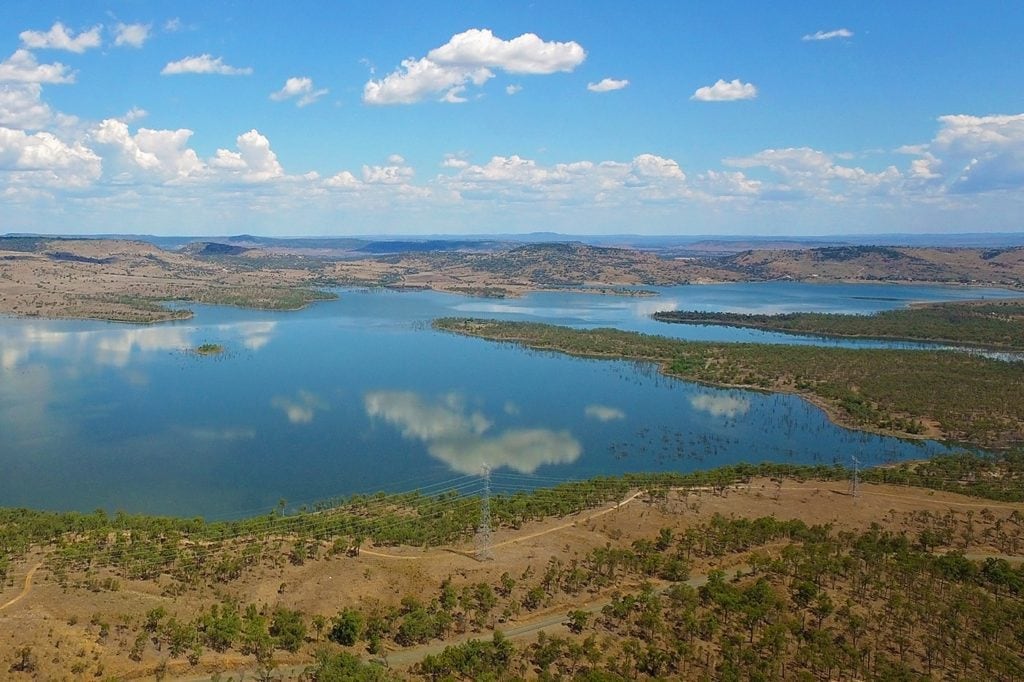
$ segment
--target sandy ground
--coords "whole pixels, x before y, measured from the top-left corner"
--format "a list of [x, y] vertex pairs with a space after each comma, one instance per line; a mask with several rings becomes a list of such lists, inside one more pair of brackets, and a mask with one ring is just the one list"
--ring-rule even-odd
[[203, 300], [220, 294], [259, 300], [260, 294], [278, 287], [296, 287], [312, 284], [315, 272], [287, 267], [250, 269], [197, 259], [184, 254], [165, 251], [146, 243], [114, 240], [63, 240], [46, 243], [36, 252], [4, 251], [0, 241], [0, 313], [26, 316], [91, 318], [135, 322], [151, 322], [176, 317], [147, 301], [172, 299]]
[[[863, 530], [876, 522], [884, 528], [906, 531], [913, 539], [925, 523], [923, 510], [956, 519], [956, 523], [972, 528], [971, 538], [963, 541], [963, 548], [974, 556], [1018, 555], [996, 541], [990, 529], [1010, 526], [1012, 513], [1024, 513], [1024, 504], [995, 503], [952, 494], [892, 486], [862, 485], [858, 497], [849, 495], [848, 484], [759, 480], [719, 495], [708, 492], [670, 495], [666, 500], [650, 501], [644, 493], [570, 517], [526, 524], [518, 530], [500, 529], [493, 534], [493, 561], [477, 561], [471, 545], [430, 549], [365, 547], [358, 557], [320, 555], [298, 567], [285, 560], [286, 544], [270, 553], [270, 559], [233, 582], [168, 596], [168, 579], [145, 582], [122, 581], [117, 591], [94, 591], [80, 587], [61, 588], [40, 553], [34, 553], [16, 566], [0, 593], [0, 679], [5, 676], [19, 647], [31, 645], [45, 679], [85, 679], [68, 671], [76, 663], [91, 676], [142, 679], [150, 677], [164, 654], [150, 646], [139, 664], [126, 656], [146, 612], [160, 604], [180, 620], [190, 619], [207, 604], [234, 597], [242, 603], [280, 605], [331, 618], [346, 606], [396, 605], [407, 594], [428, 601], [437, 594], [441, 581], [450, 578], [456, 587], [483, 581], [496, 585], [503, 572], [518, 577], [530, 566], [537, 575], [553, 556], [567, 563], [602, 545], [628, 547], [635, 538], [653, 538], [663, 526], [679, 531], [720, 514], [739, 517], [771, 516], [832, 524], [838, 530]], [[253, 659], [234, 651], [224, 655], [206, 651], [195, 668], [182, 658], [170, 661], [170, 674], [199, 680], [217, 670], [252, 670]], [[534, 637], [537, 630], [557, 622], [580, 602], [564, 595], [543, 610], [491, 625], [507, 630], [521, 629], [521, 637]], [[274, 658], [282, 670], [309, 661], [313, 643], [294, 655], [278, 652]], [[693, 566], [692, 574], [698, 578], [712, 568], [742, 565], [746, 557], [739, 555]], [[396, 653], [395, 664], [409, 665], [444, 644], [436, 642], [415, 652]], [[587, 603], [600, 604], [604, 594], [590, 594]], [[464, 636], [489, 637], [489, 627]], [[101, 623], [108, 623], [108, 634], [101, 636]], [[106, 573], [96, 570], [91, 577], [102, 578]], [[70, 576], [71, 585], [85, 576]]]

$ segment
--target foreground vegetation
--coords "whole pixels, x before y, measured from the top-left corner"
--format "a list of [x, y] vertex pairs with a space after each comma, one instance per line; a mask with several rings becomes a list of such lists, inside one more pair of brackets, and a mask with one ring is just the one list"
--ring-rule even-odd
[[[146, 579], [168, 574], [184, 585], [230, 580], [260, 560], [259, 540], [290, 538], [296, 562], [317, 555], [327, 541], [330, 553], [357, 553], [364, 541], [379, 546], [438, 546], [472, 538], [479, 523], [480, 499], [474, 494], [447, 492], [432, 496], [410, 493], [362, 495], [285, 515], [280, 507], [263, 516], [233, 521], [207, 522], [200, 518], [190, 519], [122, 514], [63, 512], [0, 508], [0, 581], [10, 564], [37, 546], [51, 548], [51, 563], [57, 571], [83, 566], [116, 568], [125, 578]], [[850, 479], [852, 471], [842, 466], [763, 463], [755, 465], [741, 464], [688, 473], [630, 474], [565, 483], [554, 487], [493, 496], [489, 507], [494, 526], [519, 529], [527, 521], [566, 516], [623, 498], [632, 490], [642, 490], [657, 498], [671, 489], [722, 489], [757, 478], [834, 481]], [[1024, 502], [1024, 450], [990, 456], [965, 453], [898, 465], [862, 470], [859, 478], [865, 482], [892, 483], [963, 493], [999, 501]]]
[[655, 313], [653, 318], [668, 323], [707, 324], [744, 327], [798, 334], [810, 334], [836, 337], [889, 339], [934, 342], [999, 349], [1024, 350], [1024, 300], [1006, 300], [1001, 301], [942, 303], [880, 312], [868, 315], [815, 313], [788, 313], [775, 315], [693, 311], [668, 311]]
[[[541, 636], [531, 645], [517, 649], [497, 635], [491, 642], [471, 642], [426, 658], [415, 670], [426, 679], [518, 679], [526, 673], [545, 679], [624, 680], [669, 678], [743, 680], [822, 679], [1019, 679], [1023, 675], [1024, 571], [996, 558], [978, 564], [957, 553], [939, 554], [923, 549], [909, 538], [874, 529], [864, 533], [835, 533], [827, 526], [809, 526], [799, 521], [781, 522], [769, 517], [748, 520], [717, 518], [697, 531], [698, 543], [688, 534], [678, 538], [666, 530], [657, 538], [636, 541], [610, 565], [604, 553], [594, 552], [582, 562], [581, 589], [565, 571], [552, 571], [554, 589], [584, 590], [595, 580], [646, 578], [636, 591], [617, 592], [599, 612], [571, 611], [568, 623], [575, 636]], [[724, 571], [713, 571], [697, 589], [674, 573], [675, 564], [701, 557], [721, 557], [748, 551], [751, 570], [728, 580]], [[782, 539], [788, 544], [772, 556], [760, 548]]]
[[685, 379], [721, 385], [797, 393], [820, 405], [842, 424], [908, 436], [923, 435], [988, 447], [1004, 447], [1024, 440], [1024, 363], [999, 361], [961, 353], [942, 351], [852, 349], [806, 346], [739, 344], [685, 341], [610, 329], [575, 329], [543, 324], [455, 318], [443, 318], [433, 324], [440, 330], [586, 357], [607, 357], [657, 362], [667, 374]]
[[[426, 655], [406, 674], [428, 680], [521, 678], [609, 680], [675, 677], [731, 679], [939, 678], [1018, 679], [1024, 672], [1024, 569], [997, 556], [975, 561], [963, 554], [981, 545], [1011, 555], [1024, 550], [1024, 517], [1017, 513], [919, 512], [899, 534], [879, 528], [853, 533], [795, 520], [713, 517], [703, 522], [664, 528], [655, 536], [599, 546], [571, 559], [541, 557], [537, 566], [490, 581], [446, 579], [428, 593], [409, 593], [391, 603], [338, 604], [333, 618], [278, 604], [240, 602], [224, 589], [248, 572], [283, 561], [300, 564], [342, 554], [358, 557], [360, 543], [420, 545], [466, 538], [479, 524], [480, 499], [473, 494], [359, 496], [324, 508], [221, 523], [141, 516], [0, 510], [0, 580], [13, 561], [33, 551], [46, 553], [45, 567], [66, 591], [119, 592], [122, 582], [152, 581], [175, 600], [148, 609], [143, 615], [97, 613], [85, 627], [98, 642], [130, 661], [157, 661], [157, 677], [174, 661], [195, 664], [208, 654], [241, 653], [268, 680], [282, 656], [305, 655], [307, 680], [400, 679], [385, 667], [360, 660], [360, 654], [387, 660], [388, 653], [522, 620], [562, 604], [593, 604], [566, 612], [567, 635], [541, 635], [534, 643], [516, 644], [498, 633]], [[602, 478], [492, 498], [493, 523], [515, 528], [529, 520], [564, 516], [642, 490], [650, 505], [669, 504], [700, 505], [685, 491], [721, 495], [753, 480], [845, 480], [852, 473], [841, 466], [735, 465], [702, 472]], [[1024, 501], [1024, 451], [988, 456], [967, 453], [861, 472], [861, 480], [897, 483], [970, 494], [994, 500]], [[9, 673], [31, 673], [39, 669], [39, 647], [21, 646], [11, 653]], [[198, 612], [176, 610], [177, 597], [213, 585], [213, 592]], [[63, 662], [102, 677], [102, 665], [57, 652]], [[717, 570], [724, 563], [741, 569]]]
[[[396, 606], [365, 609], [344, 606], [330, 621], [283, 608], [268, 609], [228, 602], [214, 605], [198, 618], [183, 623], [159, 608], [148, 612], [135, 643], [157, 642], [171, 658], [200, 657], [204, 649], [249, 653], [266, 676], [274, 670], [274, 650], [297, 651], [310, 642], [320, 642], [315, 661], [303, 674], [309, 680], [373, 680], [404, 679], [377, 663], [364, 663], [350, 651], [365, 651], [386, 663], [388, 649], [413, 647], [522, 617], [563, 599], [580, 600], [618, 586], [599, 608], [570, 610], [566, 615], [567, 636], [540, 633], [534, 643], [516, 646], [497, 629], [489, 640], [472, 640], [423, 657], [407, 674], [425, 680], [508, 680], [536, 677], [541, 679], [618, 680], [679, 678], [741, 680], [824, 679], [1019, 679], [1024, 672], [1024, 569], [997, 558], [973, 562], [949, 544], [873, 529], [862, 533], [836, 533], [830, 527], [772, 518], [736, 519], [718, 517], [679, 534], [668, 528], [623, 548], [598, 548], [567, 564], [552, 556], [541, 570], [457, 587], [447, 579], [426, 599], [408, 595]], [[712, 570], [704, 579], [690, 580], [691, 565], [742, 555], [748, 566], [737, 571]]]

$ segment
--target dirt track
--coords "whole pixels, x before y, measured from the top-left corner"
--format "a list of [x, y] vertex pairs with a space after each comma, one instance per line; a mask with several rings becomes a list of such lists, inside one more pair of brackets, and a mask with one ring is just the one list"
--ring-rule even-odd
[[32, 584], [33, 578], [37, 570], [42, 566], [42, 562], [39, 562], [31, 568], [25, 577], [22, 591], [16, 596], [0, 606], [0, 612], [12, 606], [30, 594], [32, 590]]

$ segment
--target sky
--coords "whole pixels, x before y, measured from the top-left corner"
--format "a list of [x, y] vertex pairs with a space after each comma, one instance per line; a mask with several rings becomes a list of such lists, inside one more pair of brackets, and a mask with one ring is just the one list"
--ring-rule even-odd
[[525, 233], [690, 235], [816, 235], [1024, 231], [1024, 2], [917, 2], [582, 2], [199, 2], [4, 0], [0, 33], [0, 232], [125, 233], [163, 235], [385, 235]]

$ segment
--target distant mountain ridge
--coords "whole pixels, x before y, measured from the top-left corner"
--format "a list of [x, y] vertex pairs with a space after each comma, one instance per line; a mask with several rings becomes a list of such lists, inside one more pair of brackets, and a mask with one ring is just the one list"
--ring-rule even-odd
[[596, 246], [608, 246], [658, 251], [704, 253], [735, 253], [747, 250], [803, 249], [836, 246], [868, 246], [959, 248], [985, 248], [994, 249], [1024, 246], [1024, 231], [1008, 233], [888, 233], [852, 235], [644, 235], [640, 234], [580, 235], [549, 232], [454, 235], [437, 234], [421, 235], [284, 236], [226, 235], [159, 236], [134, 234], [52, 235], [28, 233], [11, 233], [3, 237], [33, 238], [110, 239], [144, 241], [166, 249], [180, 249], [193, 242], [209, 242], [268, 248], [343, 251], [363, 251], [367, 253], [383, 253], [390, 248], [390, 253], [418, 250], [423, 251], [493, 249], [502, 245], [565, 242], [578, 242]]

